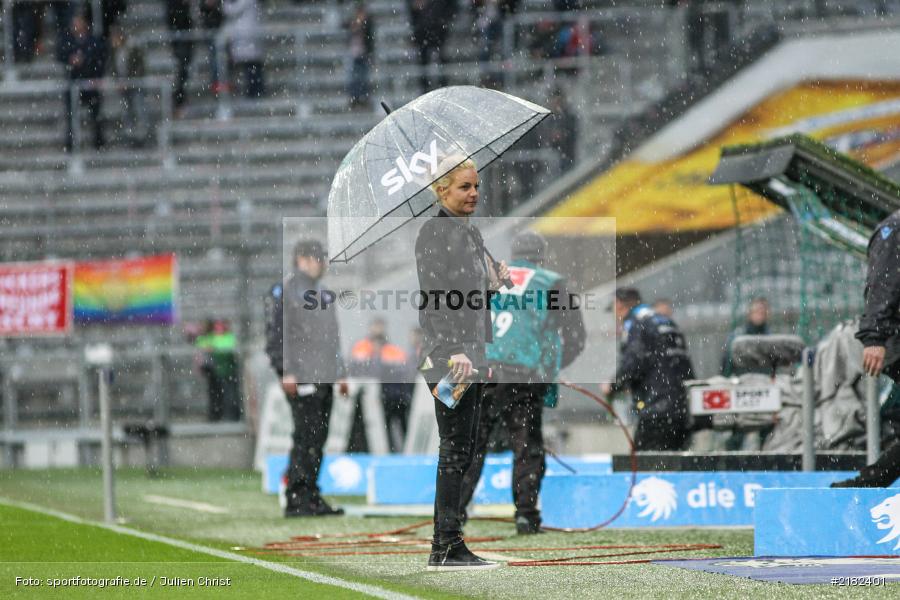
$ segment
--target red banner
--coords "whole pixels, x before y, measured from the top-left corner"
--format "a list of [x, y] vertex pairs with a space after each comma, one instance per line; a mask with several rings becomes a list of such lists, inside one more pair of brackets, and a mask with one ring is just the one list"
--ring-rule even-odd
[[72, 288], [74, 265], [70, 262], [36, 262], [24, 263], [0, 264], [0, 336], [61, 335], [65, 335], [71, 332], [73, 319]]

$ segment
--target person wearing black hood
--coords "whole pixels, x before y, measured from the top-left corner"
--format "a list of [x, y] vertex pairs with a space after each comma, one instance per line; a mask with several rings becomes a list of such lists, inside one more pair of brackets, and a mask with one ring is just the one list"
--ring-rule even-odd
[[[64, 99], [66, 122], [66, 130], [65, 147], [67, 151], [72, 151], [74, 144], [73, 119], [73, 94], [79, 105], [87, 106], [94, 135], [94, 147], [99, 150], [104, 146], [104, 139], [101, 119], [102, 103], [102, 93], [99, 87], [89, 85], [92, 81], [97, 82], [102, 79], [107, 57], [106, 41], [101, 37], [93, 35], [89, 24], [83, 14], [76, 14], [71, 22], [67, 45], [68, 55], [66, 60], [68, 73], [72, 87], [65, 88]], [[74, 119], [80, 118], [76, 113]], [[77, 91], [72, 89], [77, 86]]]
[[[496, 290], [510, 275], [504, 262], [495, 263], [486, 250], [480, 232], [469, 220], [477, 208], [479, 180], [476, 165], [470, 158], [450, 156], [441, 162], [437, 172], [446, 173], [431, 185], [440, 206], [437, 215], [424, 223], [416, 239], [415, 252], [419, 288], [427, 297], [436, 299], [426, 303], [419, 312], [419, 320], [424, 332], [421, 361], [422, 376], [435, 397], [434, 403], [439, 435], [439, 451], [434, 510], [434, 535], [427, 567], [428, 571], [485, 570], [499, 567], [498, 563], [481, 559], [467, 548], [462, 536], [462, 508], [463, 479], [472, 462], [481, 408], [483, 383], [475, 381], [450, 406], [440, 399], [438, 383], [450, 370], [456, 383], [471, 382], [487, 374], [485, 346], [492, 339], [490, 314], [486, 302], [489, 290]], [[456, 294], [481, 302], [480, 308], [472, 302], [465, 308], [451, 309], [451, 298]]]
[[[186, 100], [185, 89], [193, 52], [193, 41], [189, 39], [174, 39], [171, 44], [173, 54], [176, 61], [176, 68], [174, 84], [173, 101], [176, 117], [180, 117], [184, 112], [184, 105]], [[167, 0], [167, 23], [170, 30], [175, 34], [186, 34], [192, 30], [193, 24], [189, 0]]]
[[266, 300], [266, 352], [280, 380], [291, 408], [294, 423], [293, 444], [289, 458], [286, 495], [285, 517], [341, 515], [344, 510], [331, 508], [321, 496], [317, 481], [327, 435], [333, 397], [333, 387], [336, 383], [341, 394], [346, 395], [345, 369], [341, 352], [335, 300], [319, 283], [327, 268], [327, 256], [321, 244], [315, 240], [302, 240], [295, 245], [293, 256], [293, 272], [284, 282], [273, 287]]

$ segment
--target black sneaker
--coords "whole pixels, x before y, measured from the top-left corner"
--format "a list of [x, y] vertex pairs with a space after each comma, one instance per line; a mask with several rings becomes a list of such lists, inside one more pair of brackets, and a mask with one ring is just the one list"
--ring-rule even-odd
[[528, 535], [541, 534], [546, 533], [541, 528], [541, 521], [540, 517], [531, 518], [520, 516], [515, 519], [516, 531], [518, 535]]
[[499, 563], [485, 560], [472, 553], [466, 546], [463, 539], [453, 543], [445, 545], [432, 543], [432, 551], [428, 561], [427, 571], [434, 572], [466, 571], [473, 570], [490, 570], [500, 567]]
[[284, 515], [286, 518], [301, 517], [306, 517], [317, 516], [315, 506], [310, 504], [295, 504], [287, 506], [284, 510]]
[[337, 516], [342, 515], [346, 512], [341, 508], [335, 508], [331, 506], [323, 499], [320, 496], [316, 501], [314, 506], [315, 516]]
[[830, 484], [830, 488], [871, 488], [888, 487], [879, 482], [871, 480], [864, 479], [858, 476], [842, 481], [834, 482]]
[[339, 508], [333, 508], [320, 498], [311, 501], [289, 505], [284, 509], [284, 516], [289, 518], [296, 517], [338, 516], [344, 514], [344, 510]]

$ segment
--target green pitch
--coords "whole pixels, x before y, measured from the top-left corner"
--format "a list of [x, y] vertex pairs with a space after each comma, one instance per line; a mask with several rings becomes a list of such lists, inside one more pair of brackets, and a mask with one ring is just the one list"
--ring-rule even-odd
[[[345, 517], [283, 519], [275, 498], [261, 493], [259, 476], [252, 472], [186, 469], [165, 471], [160, 478], [148, 479], [141, 470], [120, 470], [117, 475], [117, 507], [127, 529], [157, 534], [241, 557], [253, 558], [339, 579], [337, 585], [327, 585], [258, 566], [86, 524], [78, 523], [0, 503], [0, 598], [89, 597], [180, 597], [255, 598], [259, 597], [344, 598], [364, 596], [346, 586], [362, 584], [376, 587], [384, 593], [429, 598], [461, 597], [526, 599], [533, 598], [803, 598], [846, 597], [846, 592], [826, 586], [787, 586], [645, 564], [541, 567], [507, 567], [484, 573], [427, 573], [424, 569], [428, 548], [423, 544], [402, 547], [407, 554], [321, 556], [293, 556], [263, 551], [264, 545], [302, 535], [389, 531], [411, 524], [418, 519]], [[734, 556], [752, 555], [752, 531], [743, 529], [701, 529], [666, 531], [608, 530], [585, 534], [550, 533], [538, 536], [515, 537], [511, 524], [474, 520], [465, 531], [469, 538], [501, 536], [505, 539], [473, 545], [485, 553], [493, 548], [516, 547], [507, 557], [526, 560], [615, 552], [610, 550], [557, 550], [579, 545], [624, 544], [722, 544], [722, 549], [643, 556], [626, 556], [595, 560], [621, 560], [648, 558]], [[0, 471], [0, 497], [38, 505], [95, 521], [102, 519], [100, 471], [84, 469], [40, 471]], [[137, 587], [75, 588], [25, 587], [16, 577], [49, 580], [75, 577], [147, 579], [148, 584]], [[195, 582], [192, 587], [161, 586], [161, 577]], [[425, 538], [429, 533], [427, 526], [410, 537]], [[214, 586], [199, 587], [201, 581], [211, 580]], [[347, 550], [372, 551], [367, 546]]]

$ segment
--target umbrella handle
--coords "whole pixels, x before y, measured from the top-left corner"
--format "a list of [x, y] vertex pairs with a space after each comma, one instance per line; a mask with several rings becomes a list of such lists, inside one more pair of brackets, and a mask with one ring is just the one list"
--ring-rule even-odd
[[[490, 260], [495, 271], [499, 271], [499, 263], [490, 253], [485, 246], [484, 251], [486, 255]], [[505, 278], [499, 281], [508, 289], [512, 289], [514, 286], [510, 278]]]

